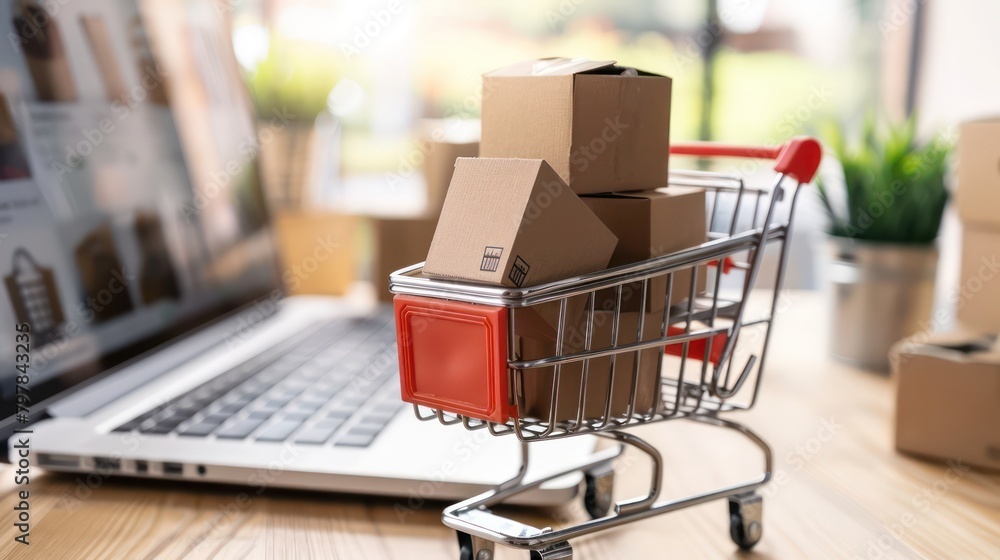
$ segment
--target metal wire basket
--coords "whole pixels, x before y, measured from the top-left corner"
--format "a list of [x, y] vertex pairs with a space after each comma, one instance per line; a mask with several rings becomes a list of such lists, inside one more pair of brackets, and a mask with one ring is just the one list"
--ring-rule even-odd
[[[730, 535], [740, 548], [749, 549], [762, 537], [761, 499], [754, 491], [770, 479], [772, 459], [768, 445], [748, 427], [720, 417], [720, 413], [751, 408], [756, 402], [766, 358], [770, 332], [784, 277], [793, 214], [801, 184], [811, 181], [822, 155], [817, 141], [800, 137], [776, 148], [753, 148], [708, 144], [672, 146], [675, 155], [773, 159], [776, 175], [770, 189], [750, 188], [740, 176], [698, 171], [672, 172], [669, 185], [705, 188], [708, 202], [708, 241], [700, 246], [633, 264], [532, 287], [512, 289], [422, 276], [422, 263], [391, 274], [390, 289], [396, 294], [397, 326], [401, 369], [405, 371], [431, 335], [419, 333], [404, 311], [418, 309], [421, 317], [444, 321], [465, 320], [471, 313], [495, 335], [495, 347], [482, 349], [480, 362], [499, 377], [498, 395], [507, 395], [499, 408], [486, 415], [465, 413], [460, 405], [413, 406], [418, 418], [519, 438], [524, 458], [520, 474], [497, 488], [444, 510], [443, 522], [458, 531], [462, 558], [492, 558], [494, 542], [531, 551], [533, 558], [572, 558], [569, 539], [646, 517], [721, 498], [730, 500]], [[686, 419], [735, 430], [760, 447], [765, 463], [760, 478], [679, 500], [658, 503], [663, 460], [654, 446], [623, 430], [632, 426], [675, 419]], [[493, 514], [486, 508], [567, 473], [563, 471], [526, 479], [530, 442], [594, 433], [621, 444], [594, 454], [590, 461], [573, 469], [586, 475], [585, 501], [593, 521], [557, 530], [532, 528]], [[621, 453], [623, 443], [647, 453], [654, 465], [649, 494], [616, 504], [610, 513], [614, 458]], [[549, 317], [554, 334], [546, 347], [529, 354], [524, 343], [525, 316]], [[766, 267], [775, 288], [765, 312], [754, 317], [748, 310], [749, 297]], [[468, 341], [435, 341], [434, 356], [469, 355]], [[461, 375], [483, 375], [473, 365]], [[785, 196], [790, 182], [795, 182], [790, 199]], [[662, 300], [662, 309], [649, 303]]]

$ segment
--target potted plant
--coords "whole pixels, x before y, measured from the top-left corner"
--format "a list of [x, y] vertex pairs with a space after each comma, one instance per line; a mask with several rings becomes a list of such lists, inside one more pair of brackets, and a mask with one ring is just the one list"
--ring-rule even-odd
[[[262, 172], [266, 193], [273, 208], [299, 207], [306, 204], [320, 150], [336, 149], [336, 142], [328, 139], [329, 133], [318, 134], [328, 145], [318, 146], [317, 132], [333, 127], [335, 136], [339, 131], [336, 120], [328, 110], [328, 97], [336, 82], [336, 69], [329, 56], [316, 54], [316, 49], [309, 44], [275, 36], [270, 41], [266, 57], [255, 64], [248, 73], [247, 82], [257, 110]], [[321, 157], [336, 164], [339, 154], [325, 152]]]
[[834, 291], [834, 319], [830, 350], [835, 357], [874, 371], [887, 372], [889, 367], [888, 352], [892, 344], [927, 327], [932, 307], [938, 256], [936, 242], [944, 209], [949, 197], [945, 182], [950, 143], [939, 138], [925, 143], [917, 142], [914, 119], [880, 131], [872, 117], [864, 122], [860, 142], [849, 146], [841, 129], [832, 126], [825, 138], [840, 163], [843, 177], [820, 179], [817, 184], [820, 198], [830, 220], [828, 231], [831, 254], [829, 273]]

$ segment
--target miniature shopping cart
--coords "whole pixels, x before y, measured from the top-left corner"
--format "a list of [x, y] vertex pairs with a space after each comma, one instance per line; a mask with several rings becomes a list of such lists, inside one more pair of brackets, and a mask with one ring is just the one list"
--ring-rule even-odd
[[[821, 159], [821, 146], [812, 138], [796, 138], [777, 148], [752, 148], [703, 143], [673, 146], [671, 154], [704, 157], [726, 157], [773, 160], [776, 176], [770, 189], [750, 187], [741, 176], [704, 171], [671, 172], [670, 185], [705, 188], [709, 239], [700, 246], [629, 265], [527, 288], [505, 288], [422, 276], [420, 263], [390, 275], [395, 301], [403, 396], [427, 388], [414, 386], [414, 378], [434, 379], [442, 385], [429, 391], [472, 391], [469, 396], [413, 405], [418, 418], [520, 439], [523, 463], [517, 476], [493, 489], [443, 510], [443, 523], [458, 532], [461, 560], [491, 560], [495, 543], [529, 551], [532, 559], [572, 559], [569, 539], [716, 499], [728, 499], [731, 538], [742, 549], [751, 549], [762, 536], [762, 499], [755, 491], [771, 479], [772, 452], [763, 439], [747, 427], [719, 415], [754, 406], [762, 377], [771, 324], [778, 308], [798, 187], [812, 180]], [[624, 429], [676, 418], [731, 429], [753, 442], [763, 453], [763, 474], [754, 480], [667, 502], [659, 499], [663, 460], [656, 448]], [[573, 471], [585, 475], [584, 503], [593, 520], [565, 528], [536, 528], [493, 514], [488, 508]], [[617, 442], [571, 470], [527, 476], [530, 443], [591, 433]], [[613, 462], [628, 444], [653, 460], [649, 494], [612, 505]], [[519, 327], [525, 314], [543, 316], [547, 307], [554, 334], [548, 353], [526, 356]], [[753, 317], [749, 297], [760, 276], [773, 282], [774, 294]], [[657, 397], [653, 405], [644, 404], [647, 397], [649, 364], [653, 365]], [[665, 290], [662, 311], [648, 305], [662, 294]]]

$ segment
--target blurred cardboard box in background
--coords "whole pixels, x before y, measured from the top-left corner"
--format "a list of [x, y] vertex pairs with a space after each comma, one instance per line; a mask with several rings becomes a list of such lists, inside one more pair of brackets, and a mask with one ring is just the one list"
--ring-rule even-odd
[[[994, 333], [1000, 332], [1000, 229], [992, 230], [981, 230], [966, 226], [963, 233], [961, 276], [957, 314], [958, 320], [962, 326], [979, 332]], [[996, 207], [994, 211], [1000, 213], [1000, 207]]]
[[964, 122], [961, 126], [957, 151], [959, 160], [956, 200], [959, 215], [963, 224], [963, 246], [957, 317], [963, 327], [980, 332], [995, 333], [1000, 332], [1000, 118]]
[[479, 153], [479, 141], [480, 133], [479, 120], [441, 119], [426, 119], [420, 122], [419, 133], [419, 144], [424, 152], [422, 168], [427, 190], [427, 212], [436, 216], [442, 208], [453, 173], [456, 160], [461, 157], [477, 157]]
[[959, 214], [965, 225], [979, 229], [987, 228], [1000, 230], [1000, 117], [996, 118], [965, 122], [960, 127], [960, 134], [957, 150], [959, 160], [958, 173], [959, 188], [956, 193], [956, 200]]
[[648, 190], [667, 186], [671, 94], [672, 82], [670, 78], [616, 66], [614, 62], [556, 58], [522, 62], [487, 73], [483, 79], [481, 157], [544, 159], [577, 194]]
[[389, 291], [389, 275], [399, 269], [421, 262], [425, 259], [431, 243], [438, 220], [437, 215], [426, 217], [371, 217], [374, 251], [372, 258], [372, 279], [376, 289], [378, 301], [392, 301], [392, 295]]
[[357, 239], [361, 224], [360, 217], [319, 210], [275, 210], [274, 215], [275, 230], [286, 288], [291, 295], [313, 294], [342, 295], [357, 278], [360, 260]]
[[896, 449], [907, 453], [994, 469], [1000, 469], [1000, 352], [995, 335], [934, 334], [926, 340], [916, 337], [902, 341], [893, 348], [890, 358], [897, 383], [896, 421]]

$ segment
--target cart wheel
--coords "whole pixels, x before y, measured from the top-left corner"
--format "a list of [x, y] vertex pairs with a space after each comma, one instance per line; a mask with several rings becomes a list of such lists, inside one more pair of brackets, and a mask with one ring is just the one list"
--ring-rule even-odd
[[459, 560], [493, 560], [494, 556], [494, 542], [461, 532], [456, 532], [460, 549], [460, 553]]
[[741, 550], [748, 551], [758, 543], [762, 535], [762, 498], [753, 493], [729, 497], [730, 529], [731, 538]]
[[530, 553], [530, 560], [572, 560], [573, 556], [572, 548], [567, 541], [562, 541], [540, 550], [532, 550]]
[[585, 485], [584, 504], [588, 513], [593, 520], [606, 516], [609, 512], [613, 503], [614, 471], [609, 463], [585, 473]]

